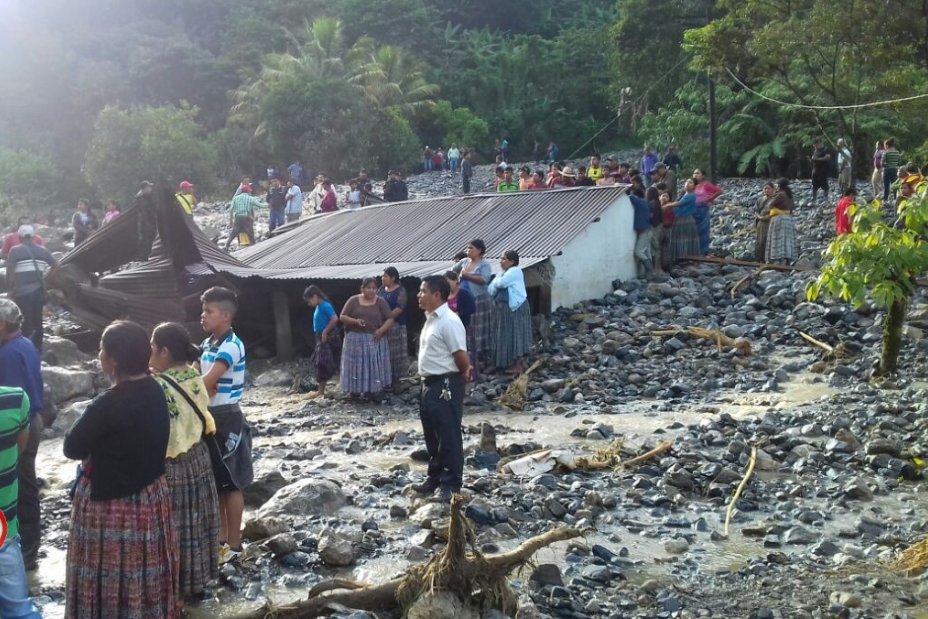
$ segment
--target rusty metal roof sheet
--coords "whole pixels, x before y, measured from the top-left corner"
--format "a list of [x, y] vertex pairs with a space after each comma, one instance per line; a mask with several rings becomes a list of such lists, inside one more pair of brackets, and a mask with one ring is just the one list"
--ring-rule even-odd
[[353, 279], [378, 272], [378, 265], [395, 265], [405, 275], [434, 273], [451, 264], [451, 258], [473, 238], [482, 238], [486, 244], [488, 256], [497, 257], [506, 249], [514, 249], [533, 263], [559, 254], [566, 245], [593, 223], [626, 192], [627, 186], [611, 186], [503, 194], [478, 194], [381, 205], [309, 217], [278, 236], [235, 253], [235, 258], [257, 270], [254, 275], [276, 279]]

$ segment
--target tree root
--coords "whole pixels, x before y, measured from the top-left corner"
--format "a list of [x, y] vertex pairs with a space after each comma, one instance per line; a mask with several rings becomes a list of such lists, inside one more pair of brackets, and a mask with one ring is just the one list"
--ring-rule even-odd
[[701, 339], [705, 339], [716, 343], [720, 352], [723, 352], [723, 347], [729, 349], [735, 349], [745, 356], [750, 356], [752, 351], [750, 343], [744, 339], [734, 339], [727, 336], [715, 329], [707, 329], [699, 327], [689, 327], [685, 329], [673, 329], [652, 331], [650, 335], [659, 337], [674, 336], [681, 333], [687, 333], [692, 336]]
[[491, 556], [485, 556], [473, 547], [467, 552], [468, 539], [474, 540], [473, 532], [463, 514], [463, 498], [456, 494], [451, 500], [451, 519], [448, 530], [449, 541], [444, 549], [427, 563], [411, 566], [403, 577], [375, 586], [365, 586], [349, 580], [336, 580], [319, 583], [310, 590], [307, 598], [287, 605], [278, 606], [269, 602], [259, 609], [238, 615], [234, 619], [305, 619], [327, 615], [333, 611], [346, 608], [371, 611], [408, 610], [421, 596], [440, 591], [452, 592], [464, 601], [472, 603], [484, 611], [494, 609], [512, 615], [516, 610], [516, 597], [509, 586], [507, 578], [510, 573], [529, 562], [535, 552], [556, 542], [579, 537], [584, 533], [576, 528], [557, 528], [527, 540], [514, 550]]
[[528, 383], [530, 375], [544, 364], [545, 359], [540, 359], [535, 362], [509, 385], [505, 393], [500, 397], [499, 403], [513, 410], [518, 411], [523, 410], [528, 391]]

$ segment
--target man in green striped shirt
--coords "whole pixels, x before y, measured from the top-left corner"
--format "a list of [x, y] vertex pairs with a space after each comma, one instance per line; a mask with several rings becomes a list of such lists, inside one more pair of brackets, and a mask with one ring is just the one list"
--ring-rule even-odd
[[0, 599], [0, 617], [11, 617], [37, 619], [41, 617], [28, 595], [28, 587], [19, 536], [19, 527], [17, 515], [18, 481], [17, 467], [20, 452], [26, 447], [29, 434], [29, 398], [21, 388], [0, 387], [0, 507], [7, 523], [6, 536], [0, 549]]
[[234, 196], [230, 208], [233, 225], [226, 243], [226, 250], [229, 250], [232, 240], [244, 233], [247, 237], [247, 243], [243, 243], [240, 238], [239, 243], [240, 247], [254, 244], [254, 217], [256, 209], [264, 205], [259, 200], [251, 195], [252, 190], [250, 185], [244, 183], [240, 188], [241, 192]]

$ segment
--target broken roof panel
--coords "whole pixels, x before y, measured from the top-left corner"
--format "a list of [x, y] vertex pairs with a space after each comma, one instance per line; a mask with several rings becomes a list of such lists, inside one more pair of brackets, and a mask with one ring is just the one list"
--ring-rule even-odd
[[482, 238], [488, 247], [488, 256], [499, 256], [505, 249], [516, 249], [524, 259], [538, 261], [556, 255], [626, 192], [627, 186], [610, 186], [502, 194], [477, 194], [380, 205], [310, 217], [275, 237], [235, 253], [235, 258], [260, 271], [257, 275], [274, 278], [288, 277], [267, 271], [300, 270], [302, 279], [332, 278], [343, 265], [356, 278], [360, 268], [376, 272], [374, 265], [407, 265], [408, 272], [433, 273], [450, 264], [452, 256], [474, 238]]

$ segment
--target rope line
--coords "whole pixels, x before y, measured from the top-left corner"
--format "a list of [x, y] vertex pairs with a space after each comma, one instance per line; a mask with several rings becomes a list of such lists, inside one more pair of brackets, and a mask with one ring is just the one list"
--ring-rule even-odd
[[928, 93], [895, 99], [878, 101], [860, 104], [824, 106], [803, 104], [779, 100], [759, 92], [750, 87], [740, 80], [727, 66], [725, 70], [734, 81], [745, 90], [761, 98], [782, 106], [813, 110], [835, 110], [856, 109], [895, 104], [924, 98], [928, 97]]

